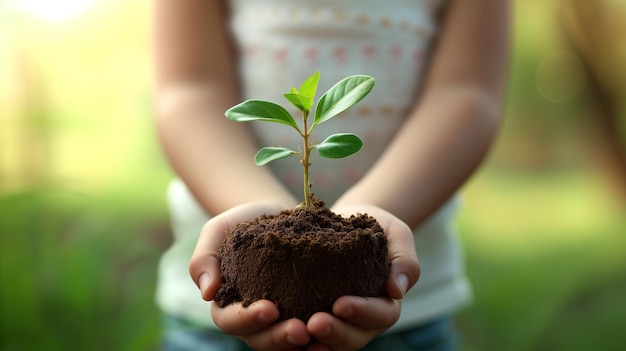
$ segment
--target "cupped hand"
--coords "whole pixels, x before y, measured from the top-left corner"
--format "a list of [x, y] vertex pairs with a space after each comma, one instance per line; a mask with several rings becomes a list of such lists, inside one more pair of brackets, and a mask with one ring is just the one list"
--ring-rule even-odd
[[241, 303], [235, 303], [221, 308], [213, 304], [211, 308], [212, 317], [217, 326], [226, 333], [237, 337], [255, 350], [299, 350], [310, 342], [310, 335], [304, 322], [296, 318], [276, 323], [279, 316], [279, 312], [275, 304], [268, 300], [259, 300], [244, 308]]
[[209, 301], [213, 299], [221, 283], [221, 277], [220, 264], [218, 255], [220, 247], [223, 243], [228, 229], [236, 224], [257, 218], [265, 214], [276, 214], [287, 208], [276, 203], [262, 202], [256, 202], [240, 205], [232, 208], [210, 219], [204, 226], [197, 241], [195, 249], [190, 260], [189, 269], [190, 274], [193, 280], [199, 288], [203, 299]]
[[[303, 322], [296, 319], [275, 323], [279, 316], [279, 312], [275, 304], [267, 300], [260, 300], [244, 308], [239, 302], [220, 308], [212, 303], [211, 310], [212, 318], [218, 327], [228, 334], [234, 335], [256, 350], [283, 350], [298, 349], [309, 342], [310, 337]], [[276, 203], [250, 203], [235, 207], [214, 217], [207, 222], [202, 230], [190, 262], [189, 268], [191, 277], [199, 288], [202, 298], [208, 301], [213, 300], [221, 282], [220, 264], [218, 254], [228, 228], [238, 223], [253, 219], [265, 214], [275, 214], [287, 208]]]
[[366, 213], [377, 219], [385, 232], [388, 240], [388, 249], [391, 266], [389, 275], [386, 284], [386, 288], [389, 298], [381, 298], [346, 296], [340, 298], [333, 304], [333, 315], [321, 312], [313, 315], [307, 323], [307, 331], [317, 340], [306, 349], [309, 350], [356, 350], [363, 347], [372, 340], [394, 324], [400, 316], [401, 300], [405, 293], [417, 282], [420, 272], [419, 264], [415, 250], [413, 232], [405, 223], [387, 211], [375, 206], [365, 205], [333, 208], [333, 211], [344, 216], [360, 213]]
[[[400, 300], [408, 290], [416, 283], [419, 276], [419, 265], [415, 251], [412, 232], [406, 224], [388, 212], [374, 206], [351, 206], [333, 209], [336, 213], [346, 216], [359, 213], [367, 213], [377, 219], [383, 228], [388, 240], [388, 250], [391, 263], [390, 273], [386, 283], [386, 288], [389, 298], [367, 298], [351, 296], [345, 296], [338, 299], [333, 306], [333, 315], [321, 312], [312, 316], [306, 324], [296, 319], [275, 323], [279, 316], [278, 308], [270, 301], [260, 300], [244, 308], [239, 302], [219, 309], [214, 303], [211, 309], [212, 317], [220, 329], [229, 334], [237, 336], [251, 347], [258, 350], [284, 350], [299, 349], [308, 344], [313, 336], [316, 340], [307, 347], [308, 350], [355, 350], [361, 348], [396, 322], [400, 315]], [[213, 300], [221, 282], [218, 252], [228, 228], [237, 223], [255, 218], [263, 214], [277, 213], [285, 208], [275, 204], [259, 203], [240, 205], [213, 218], [204, 226], [190, 263], [190, 272], [193, 279], [200, 289], [202, 297], [206, 300]]]

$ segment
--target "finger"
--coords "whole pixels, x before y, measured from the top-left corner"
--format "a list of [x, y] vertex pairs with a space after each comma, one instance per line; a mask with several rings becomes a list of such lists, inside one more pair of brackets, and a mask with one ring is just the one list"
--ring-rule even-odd
[[259, 300], [244, 308], [240, 303], [228, 305], [224, 309], [213, 305], [211, 309], [212, 317], [217, 326], [223, 331], [228, 334], [235, 335], [255, 350], [284, 350], [295, 347], [301, 347], [309, 342], [310, 336], [306, 330], [306, 326], [302, 321], [294, 319], [275, 324], [272, 324], [279, 318], [279, 312], [275, 305], [269, 300]]
[[307, 330], [305, 323], [298, 319], [291, 319], [275, 324], [259, 332], [239, 337], [249, 346], [255, 350], [282, 350], [295, 349], [299, 350], [310, 342], [310, 335]]
[[[332, 350], [338, 351], [347, 350], [356, 350], [362, 348], [384, 330], [371, 330], [361, 328], [341, 320], [333, 315], [323, 312], [318, 312], [311, 317], [307, 324], [307, 329], [311, 336], [315, 337], [319, 343]], [[311, 346], [309, 350], [324, 350], [325, 348], [317, 344]]]
[[236, 335], [249, 335], [260, 331], [266, 328], [276, 321], [279, 316], [279, 312], [275, 304], [268, 300], [259, 300], [244, 308], [241, 303], [234, 303], [222, 308], [218, 307], [215, 303], [211, 305], [211, 314], [214, 321], [219, 328], [227, 334]]
[[386, 330], [396, 323], [400, 316], [401, 308], [400, 301], [387, 298], [359, 297], [354, 296], [342, 296], [333, 304], [333, 314], [337, 317], [362, 329], [377, 330]]

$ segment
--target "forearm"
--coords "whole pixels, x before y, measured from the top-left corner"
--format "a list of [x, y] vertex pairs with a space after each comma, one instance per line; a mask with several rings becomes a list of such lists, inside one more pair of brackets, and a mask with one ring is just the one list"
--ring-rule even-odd
[[164, 90], [159, 96], [156, 111], [156, 117], [158, 133], [166, 155], [177, 175], [181, 177], [207, 212], [214, 215], [242, 203], [258, 201], [271, 201], [290, 206], [296, 205], [296, 200], [281, 185], [266, 167], [256, 167], [252, 160], [257, 147], [251, 135], [245, 126], [228, 120], [224, 116], [224, 111], [237, 101], [233, 94], [224, 94], [224, 88], [212, 88], [208, 86], [188, 86]]
[[483, 160], [496, 133], [500, 112], [500, 104], [495, 97], [486, 96], [480, 92], [470, 89], [459, 89], [434, 93], [421, 104], [419, 109], [413, 112], [393, 142], [370, 171], [338, 200], [336, 206], [355, 204], [371, 204], [382, 208], [394, 214], [410, 226], [414, 227], [421, 223], [447, 200], [472, 174]]
[[502, 109], [508, 65], [509, 33], [509, 0], [450, 0], [444, 19], [444, 25], [426, 73], [423, 90], [413, 110], [393, 141], [371, 170], [352, 188], [339, 199], [338, 205], [355, 204], [369, 204], [379, 206], [396, 215], [412, 227], [420, 224], [462, 186], [483, 160], [495, 136]]
[[257, 147], [252, 136], [245, 126], [227, 120], [223, 112], [240, 101], [236, 63], [238, 58], [228, 30], [227, 9], [223, 1], [183, 0], [179, 1], [155, 0], [154, 24], [155, 80], [155, 119], [159, 137], [165, 153], [175, 172], [186, 184], [199, 202], [209, 214], [215, 215], [242, 203], [257, 201], [269, 201], [291, 206], [297, 203], [272, 175], [268, 169], [254, 166], [253, 159]]

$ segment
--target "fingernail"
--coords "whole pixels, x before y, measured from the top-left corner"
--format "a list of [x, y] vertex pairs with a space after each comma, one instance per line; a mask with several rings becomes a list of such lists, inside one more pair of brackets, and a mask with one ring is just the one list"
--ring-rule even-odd
[[403, 295], [405, 294], [408, 288], [409, 282], [407, 275], [403, 274], [401, 274], [396, 277], [396, 283], [400, 289]]
[[205, 291], [208, 286], [210, 282], [210, 276], [208, 273], [204, 273], [200, 276], [199, 281], [199, 287], [202, 293]]

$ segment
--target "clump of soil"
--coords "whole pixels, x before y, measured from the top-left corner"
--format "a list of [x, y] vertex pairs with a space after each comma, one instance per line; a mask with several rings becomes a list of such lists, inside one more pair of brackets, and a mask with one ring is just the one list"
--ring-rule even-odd
[[385, 283], [390, 265], [387, 253], [387, 240], [380, 225], [374, 218], [365, 214], [344, 218], [327, 209], [322, 201], [314, 200], [312, 207], [285, 211], [273, 216], [264, 216], [238, 225], [229, 229], [220, 252], [221, 267], [223, 282], [215, 298], [216, 305], [223, 307], [235, 302], [242, 302], [245, 307], [260, 299], [269, 299], [276, 304], [280, 312], [280, 320], [295, 318], [307, 321], [311, 315], [319, 311], [330, 312], [336, 299], [345, 295], [367, 296], [371, 297], [386, 296]]

